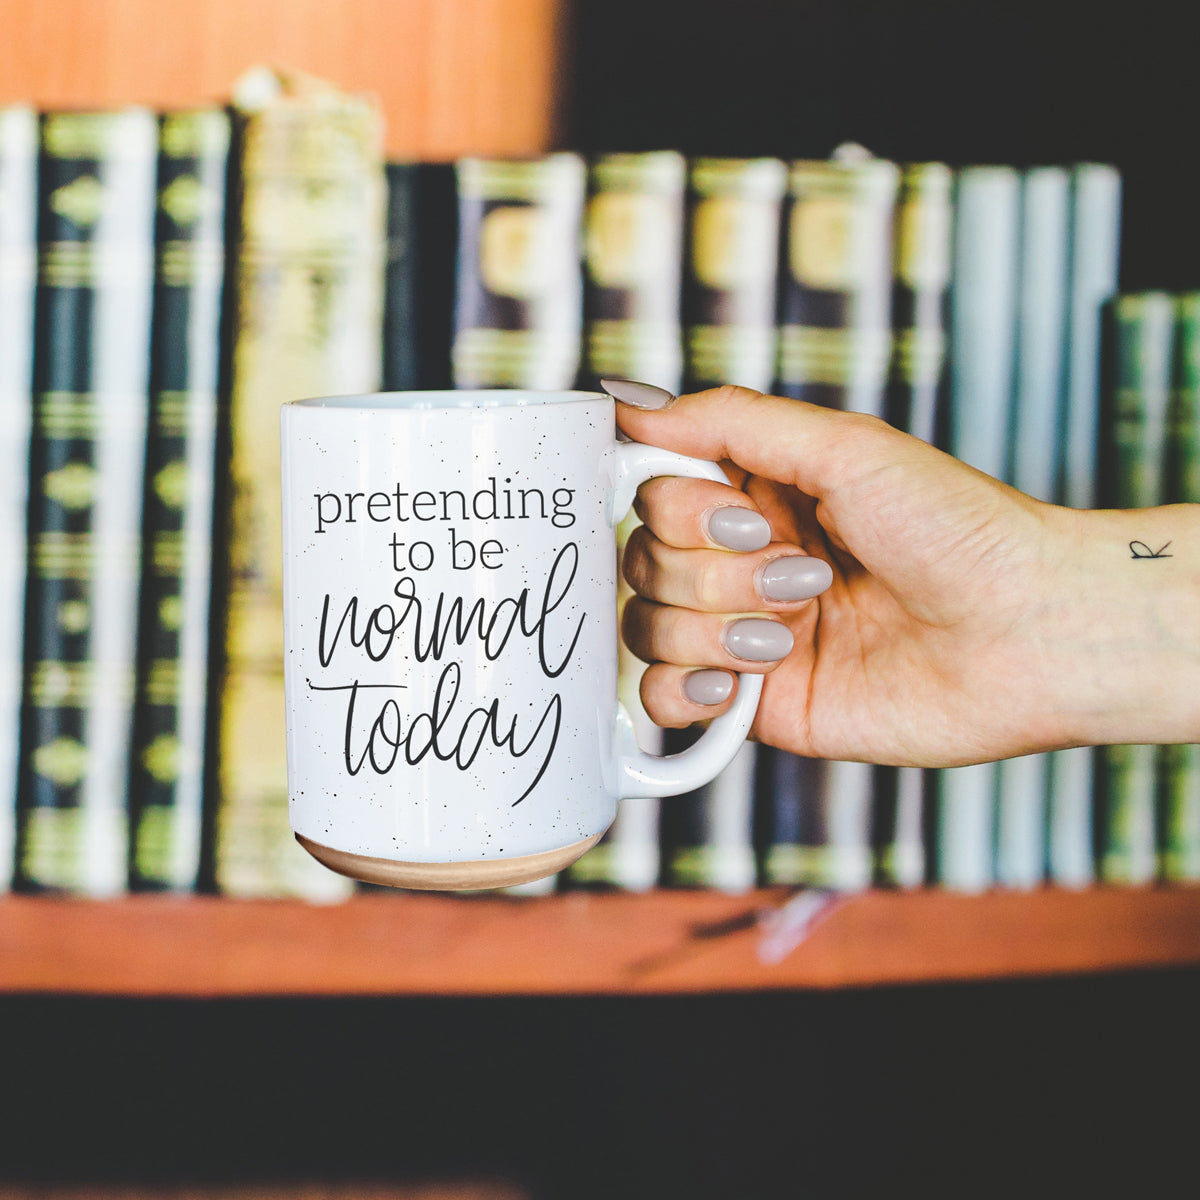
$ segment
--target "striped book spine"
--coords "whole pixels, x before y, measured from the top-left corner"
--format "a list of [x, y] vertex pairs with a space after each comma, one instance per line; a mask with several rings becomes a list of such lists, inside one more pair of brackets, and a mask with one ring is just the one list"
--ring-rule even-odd
[[24, 886], [105, 897], [123, 891], [127, 880], [127, 799], [134, 688], [142, 492], [147, 420], [157, 121], [147, 109], [49, 114], [42, 119], [33, 434], [30, 468], [30, 559], [28, 587], [17, 879]]
[[[846, 146], [831, 161], [802, 161], [791, 163], [784, 211], [778, 316], [779, 340], [776, 389], [783, 395], [835, 408], [884, 416], [891, 349], [891, 301], [893, 282], [893, 231], [900, 172], [895, 163], [872, 158], [858, 148]], [[760, 801], [759, 826], [772, 819], [779, 830], [794, 828], [800, 841], [788, 843], [780, 832], [775, 849], [766, 853], [768, 882], [786, 882], [786, 877], [771, 878], [770, 863], [799, 883], [852, 891], [868, 885], [872, 872], [875, 771], [860, 763], [820, 762], [809, 765], [789, 764], [775, 751], [766, 753], [761, 777], [775, 780]], [[794, 781], [799, 792], [786, 790]]]
[[[1200, 293], [1190, 292], [1176, 297], [1176, 331], [1171, 400], [1167, 423], [1163, 502], [1167, 503], [1200, 503]], [[1161, 815], [1160, 862], [1162, 878], [1174, 882], [1190, 882], [1200, 879], [1200, 746], [1194, 744], [1164, 745], [1159, 752], [1159, 808]]]
[[223, 893], [240, 896], [296, 895], [322, 901], [345, 897], [353, 885], [317, 864], [293, 841], [288, 818], [283, 667], [279, 405], [300, 396], [364, 393], [378, 388], [381, 367], [385, 221], [381, 116], [375, 102], [342, 94], [301, 77], [255, 71], [237, 87], [232, 169], [237, 173], [233, 218], [237, 233], [231, 296], [232, 343], [228, 409], [230, 462], [221, 486], [228, 494], [213, 558], [222, 589], [223, 665], [212, 695], [217, 706], [219, 754], [213, 881]]
[[685, 387], [690, 391], [730, 383], [766, 392], [773, 384], [777, 347], [776, 313], [782, 205], [787, 183], [787, 166], [779, 159], [696, 158], [689, 164], [683, 307]]
[[[1200, 504], [1200, 292], [1189, 292], [1176, 297], [1175, 366], [1171, 381], [1171, 405], [1166, 424], [1166, 454], [1163, 470], [1163, 499], [1166, 504]], [[1200, 881], [1200, 745], [1167, 745], [1159, 751], [1159, 809], [1162, 814], [1162, 837], [1159, 849], [1163, 879], [1178, 883]]]
[[892, 237], [899, 171], [894, 162], [852, 158], [827, 161], [802, 161], [791, 164], [784, 220], [783, 265], [778, 316], [779, 334], [777, 385], [781, 394], [836, 408], [882, 415], [891, 349]]
[[[932, 444], [941, 444], [945, 435], [944, 391], [948, 338], [948, 311], [953, 219], [953, 173], [945, 163], [913, 163], [902, 167], [895, 216], [892, 310], [893, 344], [885, 413], [890, 423]], [[924, 882], [926, 871], [925, 831], [933, 772], [914, 767], [880, 768], [876, 771], [871, 825], [875, 881], [885, 886], [916, 887]]]
[[[1162, 291], [1119, 295], [1112, 305], [1112, 380], [1102, 424], [1102, 501], [1111, 507], [1135, 509], [1160, 504], [1163, 496], [1163, 459], [1172, 386], [1175, 330], [1175, 298]], [[1134, 884], [1151, 883], [1157, 872], [1157, 747], [1142, 745], [1117, 745], [1102, 748], [1099, 755], [1098, 816], [1099, 875], [1104, 882]]]
[[[598, 389], [602, 378], [632, 378], [679, 393], [682, 376], [681, 288], [686, 160], [673, 150], [598, 156], [588, 166], [588, 195], [584, 217], [583, 359], [579, 383], [589, 390]], [[613, 887], [641, 892], [656, 883], [658, 872], [658, 799], [636, 796], [620, 802], [615, 821], [598, 844], [566, 872], [571, 887]], [[619, 698], [633, 722], [641, 747], [660, 753], [663, 734], [647, 717], [637, 692], [645, 666], [622, 645], [618, 648]], [[622, 554], [629, 536], [639, 522], [631, 512], [618, 527], [618, 554]], [[621, 577], [618, 588], [618, 605], [621, 609], [632, 592]]]
[[646, 382], [678, 393], [682, 377], [681, 285], [686, 159], [674, 151], [602, 155], [588, 164], [588, 198], [584, 218], [584, 336], [581, 384], [594, 389], [602, 378], [626, 378]]
[[459, 246], [453, 353], [453, 381], [457, 388], [511, 387], [554, 390], [573, 387], [580, 367], [582, 332], [582, 271], [580, 247], [586, 180], [585, 160], [574, 153], [560, 153], [526, 161], [465, 158], [458, 162]]
[[729, 765], [715, 780], [691, 793], [667, 799], [662, 806], [661, 834], [662, 852], [662, 880], [665, 886], [681, 888], [706, 888], [732, 893], [746, 892], [756, 884], [757, 871], [753, 833], [753, 806], [755, 763], [754, 745], [746, 742]]
[[0, 584], [0, 893], [11, 887], [16, 837], [16, 809], [26, 575], [27, 493], [33, 401], [33, 324], [37, 253], [36, 244], [38, 121], [36, 113], [26, 106], [0, 107], [0, 415]]
[[160, 120], [155, 265], [156, 275], [151, 347], [150, 412], [143, 511], [142, 587], [138, 653], [139, 665], [130, 794], [131, 843], [130, 882], [135, 889], [190, 890], [196, 886], [200, 867], [208, 673], [213, 508], [223, 280], [226, 177], [230, 138], [229, 115], [221, 108], [165, 114]]

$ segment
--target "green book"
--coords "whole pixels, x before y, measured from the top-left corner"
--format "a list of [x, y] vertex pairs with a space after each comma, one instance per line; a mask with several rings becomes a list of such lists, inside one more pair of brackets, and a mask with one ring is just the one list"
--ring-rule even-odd
[[[1167, 503], [1200, 503], [1200, 292], [1191, 292], [1176, 297], [1176, 328], [1174, 370], [1167, 422], [1163, 501]], [[1160, 864], [1163, 877], [1174, 882], [1200, 880], [1200, 746], [1193, 744], [1162, 746], [1159, 760]]]
[[30, 538], [17, 866], [21, 886], [103, 897], [124, 891], [127, 879], [127, 802], [134, 689], [142, 493], [147, 424], [149, 347], [152, 292], [157, 120], [149, 110], [48, 113], [41, 123], [38, 290], [36, 303], [34, 373], [35, 411], [30, 465], [29, 516]]
[[208, 674], [212, 538], [223, 278], [226, 176], [230, 141], [230, 118], [224, 109], [207, 108], [164, 115], [160, 120], [155, 263], [156, 273], [151, 343], [150, 408], [143, 515], [142, 584], [138, 652], [139, 662], [130, 794], [130, 885], [137, 889], [194, 889], [200, 868]]
[[689, 163], [683, 306], [685, 387], [690, 391], [731, 383], [767, 392], [773, 384], [777, 348], [776, 311], [782, 205], [787, 183], [787, 166], [779, 159], [696, 158]]
[[11, 886], [16, 833], [17, 753], [20, 712], [26, 575], [27, 499], [32, 410], [33, 324], [37, 253], [36, 248], [38, 118], [33, 109], [23, 106], [0, 107], [0, 412], [4, 415], [0, 427], [0, 893]]
[[580, 367], [582, 332], [582, 271], [579, 251], [586, 180], [585, 160], [574, 153], [561, 153], [530, 160], [461, 159], [457, 165], [459, 243], [452, 364], [455, 388], [499, 388], [562, 389], [573, 387]]
[[[1101, 429], [1102, 501], [1111, 507], [1134, 509], [1160, 504], [1164, 493], [1163, 467], [1168, 413], [1172, 391], [1176, 306], [1172, 296], [1162, 291], [1118, 295], [1111, 309], [1111, 377]], [[1156, 794], [1158, 749], [1148, 745], [1109, 746], [1100, 751], [1098, 793], [1099, 876], [1106, 882], [1137, 884], [1153, 881], [1157, 871]], [[1130, 553], [1139, 553], [1135, 542]]]

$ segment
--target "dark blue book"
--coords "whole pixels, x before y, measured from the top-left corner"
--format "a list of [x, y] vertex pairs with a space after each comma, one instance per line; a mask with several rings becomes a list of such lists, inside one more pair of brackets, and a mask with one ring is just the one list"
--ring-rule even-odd
[[387, 195], [386, 225], [387, 253], [384, 291], [382, 388], [389, 391], [442, 390], [452, 387], [451, 350], [453, 335], [455, 275], [458, 236], [455, 167], [451, 164], [393, 161], [385, 164]]
[[39, 255], [34, 364], [35, 411], [29, 476], [29, 577], [27, 590], [18, 841], [18, 883], [27, 888], [104, 896], [122, 892], [127, 881], [129, 763], [134, 696], [141, 522], [147, 422], [158, 126], [152, 111], [133, 109], [49, 114], [42, 118], [39, 196]]
[[28, 474], [32, 417], [33, 325], [37, 254], [36, 247], [38, 119], [33, 109], [25, 106], [0, 107], [0, 409], [5, 415], [0, 427], [0, 893], [11, 885], [16, 833], [18, 738], [22, 672], [26, 558]]
[[163, 115], [160, 121], [155, 261], [156, 271], [151, 343], [150, 410], [144, 493], [137, 696], [130, 776], [130, 885], [137, 890], [192, 890], [200, 870], [207, 712], [217, 420], [220, 379], [226, 185], [230, 143], [230, 117], [222, 108], [205, 108]]

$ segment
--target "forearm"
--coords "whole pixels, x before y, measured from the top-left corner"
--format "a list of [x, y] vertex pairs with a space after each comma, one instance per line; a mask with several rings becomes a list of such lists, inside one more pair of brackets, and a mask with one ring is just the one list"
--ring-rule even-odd
[[1039, 643], [1032, 652], [1043, 654], [1041, 668], [1053, 709], [1047, 719], [1058, 727], [1054, 741], [1065, 744], [1200, 742], [1200, 505], [1176, 505], [1153, 509], [1081, 511], [1054, 508], [1048, 518], [1055, 532], [1047, 544], [1060, 549], [1060, 562], [1048, 564], [1048, 577], [1054, 581], [1042, 604]]

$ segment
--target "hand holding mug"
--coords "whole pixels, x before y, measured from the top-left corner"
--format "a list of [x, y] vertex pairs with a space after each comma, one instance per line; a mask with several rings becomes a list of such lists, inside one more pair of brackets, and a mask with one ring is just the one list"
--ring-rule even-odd
[[727, 712], [685, 753], [661, 758], [640, 751], [617, 700], [616, 527], [641, 482], [670, 473], [704, 479], [729, 492], [726, 477], [715, 464], [615, 438], [614, 401], [607, 395], [571, 392], [457, 391], [330, 397], [292, 402], [282, 407], [285, 665], [290, 813], [299, 843], [328, 867], [355, 878], [415, 888], [483, 888], [516, 884], [557, 872], [588, 850], [606, 830], [623, 795], [676, 795], [707, 783], [734, 757], [753, 721], [764, 665], [745, 661]]

